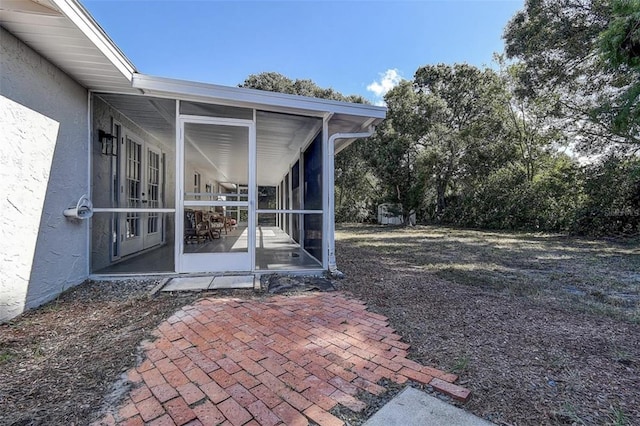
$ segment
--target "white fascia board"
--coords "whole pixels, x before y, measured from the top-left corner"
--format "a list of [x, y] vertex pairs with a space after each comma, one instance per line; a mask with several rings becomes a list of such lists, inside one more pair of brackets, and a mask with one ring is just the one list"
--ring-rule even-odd
[[127, 58], [86, 10], [77, 0], [51, 0], [59, 9], [64, 14], [119, 71], [128, 81], [132, 81], [133, 75], [136, 71], [135, 67]]
[[387, 109], [383, 107], [330, 100], [244, 88], [217, 85], [181, 80], [158, 77], [135, 73], [133, 76], [132, 87], [142, 90], [147, 94], [162, 94], [206, 102], [219, 102], [224, 104], [258, 108], [273, 107], [287, 110], [304, 111], [316, 116], [323, 116], [326, 112], [379, 119], [385, 119]]

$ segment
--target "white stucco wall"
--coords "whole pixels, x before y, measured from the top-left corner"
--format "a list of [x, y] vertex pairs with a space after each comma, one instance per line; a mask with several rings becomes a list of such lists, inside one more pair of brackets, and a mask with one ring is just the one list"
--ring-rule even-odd
[[5, 30], [0, 28], [0, 139], [0, 322], [20, 314], [23, 310], [35, 307], [54, 298], [65, 289], [83, 282], [88, 277], [88, 222], [66, 220], [62, 212], [88, 191], [87, 91], [71, 78]]

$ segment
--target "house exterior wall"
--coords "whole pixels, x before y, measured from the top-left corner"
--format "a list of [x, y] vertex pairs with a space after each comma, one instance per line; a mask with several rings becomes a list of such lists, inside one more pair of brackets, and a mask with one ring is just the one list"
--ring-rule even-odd
[[65, 289], [83, 282], [88, 276], [88, 225], [87, 221], [69, 220], [63, 216], [63, 210], [75, 204], [80, 197], [88, 192], [87, 91], [70, 77], [0, 26], [0, 156], [0, 322], [7, 320], [30, 308], [38, 306], [54, 298]]

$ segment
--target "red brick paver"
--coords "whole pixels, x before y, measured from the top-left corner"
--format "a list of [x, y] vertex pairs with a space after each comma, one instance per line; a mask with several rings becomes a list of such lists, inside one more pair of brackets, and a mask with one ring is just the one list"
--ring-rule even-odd
[[312, 422], [321, 425], [340, 425], [345, 424], [329, 412], [338, 404], [355, 411], [363, 411], [367, 405], [357, 398], [359, 391], [379, 395], [387, 390], [377, 382], [384, 378], [400, 384], [411, 380], [430, 385], [435, 389], [465, 402], [470, 394], [468, 390], [453, 383], [458, 377], [405, 358], [409, 347], [389, 325], [385, 317], [368, 311], [363, 303], [340, 293], [312, 293], [293, 296], [276, 296], [261, 300], [206, 298], [183, 308], [160, 325], [154, 333], [157, 337], [156, 342], [144, 342], [141, 346], [146, 356], [138, 366], [128, 372], [127, 376], [134, 386], [120, 406], [105, 416], [103, 424], [116, 424], [201, 425], [306, 425]]

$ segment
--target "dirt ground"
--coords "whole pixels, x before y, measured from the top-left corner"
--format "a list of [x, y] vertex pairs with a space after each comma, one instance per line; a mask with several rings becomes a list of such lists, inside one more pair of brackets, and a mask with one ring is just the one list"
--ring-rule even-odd
[[65, 293], [58, 299], [34, 311], [29, 312], [0, 327], [0, 425], [85, 425], [97, 419], [102, 406], [121, 396], [113, 393], [115, 383], [123, 372], [136, 364], [139, 355], [137, 347], [160, 322], [182, 306], [195, 300], [195, 294], [149, 297], [150, 292], [158, 281], [117, 281], [113, 282], [88, 282]]
[[368, 303], [369, 308], [388, 317], [403, 339], [412, 345], [411, 355], [420, 362], [460, 374], [460, 384], [472, 389], [473, 395], [466, 408], [481, 417], [503, 425], [584, 424], [640, 425], [640, 247], [637, 242], [611, 242], [546, 235], [500, 233], [428, 227], [390, 228], [354, 225], [338, 227], [337, 254], [340, 268], [348, 277], [339, 285]]
[[[335, 285], [367, 302], [370, 310], [386, 315], [403, 339], [412, 345], [410, 355], [417, 361], [460, 374], [460, 384], [474, 391], [465, 408], [484, 418], [503, 425], [582, 424], [640, 425], [640, 251], [637, 242], [612, 242], [567, 238], [560, 236], [497, 233], [426, 227], [406, 228], [355, 226], [339, 226], [337, 246], [338, 264], [347, 277]], [[87, 424], [98, 418], [103, 407], [119, 400], [117, 384], [120, 374], [138, 362], [138, 345], [158, 323], [180, 307], [195, 300], [196, 294], [148, 296], [157, 281], [121, 281], [113, 282], [90, 282], [71, 290], [52, 303], [0, 326], [0, 425]], [[240, 291], [234, 297], [269, 297]]]

